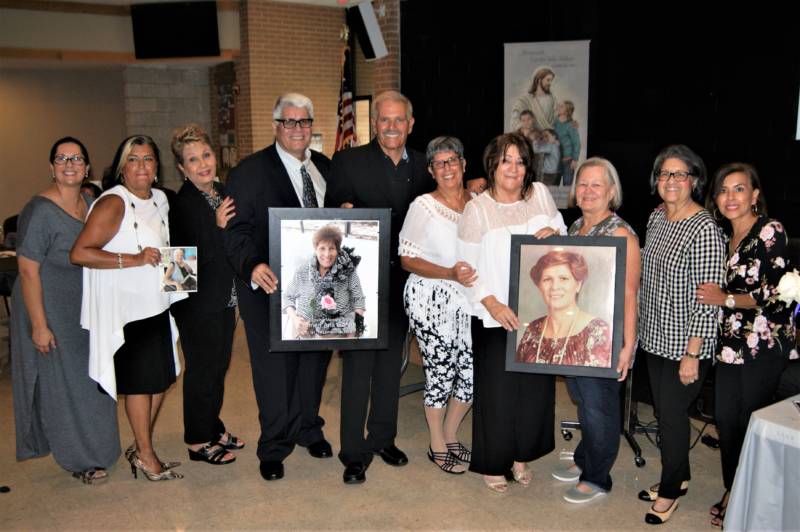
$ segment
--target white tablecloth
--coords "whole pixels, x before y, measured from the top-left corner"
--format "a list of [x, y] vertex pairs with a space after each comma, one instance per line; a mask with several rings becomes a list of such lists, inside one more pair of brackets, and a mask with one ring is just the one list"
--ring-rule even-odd
[[800, 531], [800, 410], [793, 404], [792, 400], [800, 400], [798, 395], [752, 413], [740, 458], [724, 523], [724, 530], [729, 531]]

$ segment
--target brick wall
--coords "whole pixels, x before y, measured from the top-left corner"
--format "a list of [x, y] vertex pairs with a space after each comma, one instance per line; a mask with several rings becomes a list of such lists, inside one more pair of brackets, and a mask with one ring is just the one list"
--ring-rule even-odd
[[377, 19], [389, 54], [384, 58], [373, 62], [373, 95], [391, 89], [400, 90], [400, 0], [384, 0], [381, 5], [385, 10], [384, 16], [377, 15]]
[[336, 117], [340, 79], [341, 45], [339, 37], [345, 18], [343, 9], [335, 7], [322, 7], [257, 0], [242, 2], [239, 13], [240, 19], [241, 52], [236, 64], [236, 74], [239, 91], [237, 102], [237, 132], [240, 158], [274, 142], [271, 113], [275, 101], [280, 94], [291, 91], [303, 93], [313, 100], [315, 111], [314, 133], [322, 133], [325, 154], [332, 155], [337, 121]]
[[129, 66], [123, 72], [123, 82], [126, 135], [143, 134], [151, 136], [159, 147], [161, 154], [161, 174], [159, 178], [167, 186], [175, 190], [179, 188], [183, 179], [178, 173], [170, 149], [172, 130], [188, 122], [195, 122], [210, 131], [211, 122], [210, 115], [209, 72], [207, 67], [151, 67]]

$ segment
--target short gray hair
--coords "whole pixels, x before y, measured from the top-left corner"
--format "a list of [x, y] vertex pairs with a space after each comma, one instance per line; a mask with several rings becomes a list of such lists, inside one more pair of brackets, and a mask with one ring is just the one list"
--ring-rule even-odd
[[620, 180], [616, 169], [610, 161], [601, 157], [592, 157], [583, 162], [576, 170], [575, 175], [569, 193], [568, 204], [572, 207], [576, 206], [576, 198], [575, 196], [576, 184], [581, 173], [584, 169], [592, 167], [599, 167], [605, 170], [605, 175], [609, 185], [613, 187], [614, 192], [609, 202], [608, 208], [612, 211], [619, 209], [622, 204], [622, 189]]
[[378, 105], [385, 101], [393, 101], [403, 103], [406, 108], [406, 119], [410, 120], [413, 116], [413, 107], [411, 101], [404, 95], [398, 91], [394, 90], [387, 90], [379, 94], [372, 100], [371, 111], [371, 116], [373, 120], [377, 119], [378, 113]]
[[291, 107], [303, 108], [307, 110], [309, 118], [313, 119], [314, 117], [313, 104], [310, 98], [300, 93], [285, 93], [276, 100], [273, 111], [273, 120], [281, 119], [284, 108]]
[[464, 148], [462, 143], [458, 138], [451, 136], [439, 136], [430, 141], [427, 146], [426, 155], [426, 161], [429, 166], [433, 160], [433, 158], [437, 153], [448, 152], [453, 152], [457, 154], [459, 158], [464, 159]]

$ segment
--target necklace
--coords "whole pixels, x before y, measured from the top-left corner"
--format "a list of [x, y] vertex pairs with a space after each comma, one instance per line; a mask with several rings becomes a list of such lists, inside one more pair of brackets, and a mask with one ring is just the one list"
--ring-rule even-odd
[[[562, 345], [557, 355], [553, 356], [552, 364], [561, 364], [563, 357], [565, 356], [567, 344], [572, 332], [574, 324], [577, 320], [578, 312], [575, 312], [575, 315], [572, 320], [566, 336], [565, 337]], [[535, 363], [540, 363], [540, 353], [545, 331], [549, 322], [549, 315], [548, 315], [541, 332], [537, 348]]]
[[[151, 193], [151, 198], [148, 200], [141, 200], [145, 202], [151, 200], [161, 221], [160, 228], [162, 241], [166, 242], [166, 247], [170, 247], [169, 235], [166, 222], [160, 212], [160, 208], [158, 204], [155, 200], [155, 195]], [[136, 212], [136, 205], [128, 190], [123, 186], [123, 190], [124, 190], [130, 205], [134, 221], [133, 224], [134, 231], [137, 243], [137, 247], [140, 252], [144, 249], [141, 244], [138, 232], [138, 220]]]

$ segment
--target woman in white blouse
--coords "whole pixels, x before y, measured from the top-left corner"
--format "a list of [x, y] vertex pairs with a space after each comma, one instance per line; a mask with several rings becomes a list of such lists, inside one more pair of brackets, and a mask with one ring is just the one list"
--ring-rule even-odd
[[428, 170], [438, 185], [434, 192], [417, 197], [410, 206], [400, 233], [399, 253], [402, 267], [411, 273], [405, 287], [404, 303], [410, 326], [418, 341], [425, 373], [424, 407], [430, 434], [429, 459], [448, 474], [463, 474], [466, 470], [462, 462], [469, 463], [471, 452], [457, 439], [457, 431], [472, 402], [472, 346], [468, 303], [457, 283], [468, 286], [474, 277], [474, 269], [467, 264], [456, 260], [457, 223], [471, 195], [463, 188], [463, 177], [466, 164], [463, 155], [463, 145], [457, 138], [445, 136], [432, 139], [427, 148]]
[[466, 288], [473, 316], [472, 327], [474, 359], [473, 449], [470, 470], [483, 475], [488, 488], [501, 494], [507, 491], [506, 473], [510, 472], [520, 485], [527, 486], [533, 479], [527, 463], [548, 453], [554, 448], [554, 402], [555, 388], [553, 376], [505, 371], [506, 331], [516, 330], [520, 325], [517, 317], [508, 304], [511, 234], [524, 234], [542, 238], [557, 234], [566, 234], [566, 227], [547, 188], [534, 180], [533, 155], [529, 142], [520, 133], [507, 133], [494, 138], [484, 151], [484, 164], [489, 186], [488, 190], [467, 204], [458, 226], [458, 258], [475, 267], [477, 276], [471, 287]]

